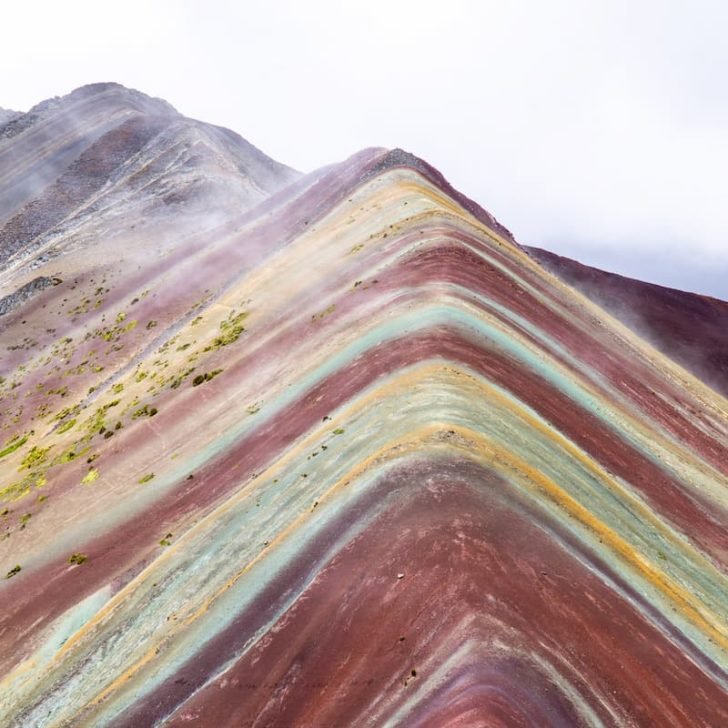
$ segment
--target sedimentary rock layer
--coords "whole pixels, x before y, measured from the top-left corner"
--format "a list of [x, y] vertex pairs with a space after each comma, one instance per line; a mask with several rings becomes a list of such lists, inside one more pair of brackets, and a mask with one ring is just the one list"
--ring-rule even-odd
[[[728, 634], [728, 403], [718, 393], [532, 260], [486, 212], [454, 191], [433, 168], [403, 152], [373, 149], [285, 185], [258, 203], [159, 243], [160, 219], [126, 234], [135, 245], [133, 261], [113, 256], [115, 236], [94, 238], [94, 214], [73, 234], [98, 246], [93, 257], [65, 250], [40, 270], [62, 280], [3, 317], [2, 464], [3, 529], [0, 564], [9, 577], [0, 586], [0, 723], [10, 725], [228, 725], [232, 726], [479, 725], [722, 725], [728, 722], [727, 664]], [[159, 198], [148, 194], [143, 201], [157, 215]], [[133, 187], [128, 178], [117, 191], [120, 199]]]
[[527, 248], [528, 252], [541, 264], [605, 309], [665, 354], [708, 384], [724, 396], [728, 396], [728, 303], [708, 296], [676, 290], [636, 280], [590, 267], [573, 260], [536, 248]]

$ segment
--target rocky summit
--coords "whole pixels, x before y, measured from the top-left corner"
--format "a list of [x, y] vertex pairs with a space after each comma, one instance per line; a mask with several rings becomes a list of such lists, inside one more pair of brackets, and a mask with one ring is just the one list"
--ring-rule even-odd
[[25, 113], [0, 113], [0, 726], [245, 726], [335, 728], [366, 726], [726, 726], [728, 716], [728, 304], [613, 276], [517, 243], [507, 229], [424, 161], [402, 150], [370, 149], [307, 175], [278, 163], [229, 130], [186, 118], [162, 101], [114, 84], [97, 84], [42, 103]]

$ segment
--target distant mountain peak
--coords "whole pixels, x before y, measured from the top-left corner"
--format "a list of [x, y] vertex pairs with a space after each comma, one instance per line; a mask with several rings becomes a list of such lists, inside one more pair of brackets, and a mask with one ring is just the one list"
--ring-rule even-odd
[[69, 110], [74, 106], [92, 101], [105, 104], [109, 109], [113, 108], [118, 109], [126, 108], [132, 111], [147, 113], [169, 115], [179, 115], [175, 108], [165, 100], [153, 97], [134, 89], [128, 88], [118, 83], [104, 82], [90, 84], [79, 87], [62, 96], [51, 97], [36, 104], [27, 112], [22, 115], [32, 121], [63, 110]]
[[[299, 173], [272, 159], [232, 131], [184, 117], [167, 102], [115, 83], [98, 83], [81, 87], [65, 95], [44, 100], [24, 114], [9, 116], [0, 129], [0, 168], [14, 170], [0, 182], [0, 264], [36, 265], [69, 252], [82, 234], [85, 248], [122, 234], [127, 226], [118, 222], [125, 216], [139, 218], [139, 226], [158, 227], [160, 241], [174, 229], [189, 232], [215, 216], [220, 219], [238, 215], [298, 177]], [[99, 228], [106, 230], [104, 237], [90, 232]]]

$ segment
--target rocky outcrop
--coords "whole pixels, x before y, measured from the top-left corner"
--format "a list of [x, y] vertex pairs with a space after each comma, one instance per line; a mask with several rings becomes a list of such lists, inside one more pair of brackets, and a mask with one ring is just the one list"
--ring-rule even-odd
[[40, 276], [28, 282], [12, 293], [0, 298], [0, 316], [4, 315], [23, 305], [27, 301], [45, 289], [52, 286], [59, 285], [63, 281], [59, 278], [52, 278]]
[[0, 137], [3, 133], [2, 128], [3, 127], [12, 121], [17, 117], [20, 116], [20, 113], [7, 109], [0, 108]]

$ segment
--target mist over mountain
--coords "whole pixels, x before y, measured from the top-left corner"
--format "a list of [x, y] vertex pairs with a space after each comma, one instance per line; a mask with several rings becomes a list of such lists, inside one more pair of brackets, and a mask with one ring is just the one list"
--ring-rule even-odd
[[306, 175], [270, 158], [232, 131], [184, 117], [164, 101], [106, 82], [42, 102], [26, 113], [0, 111], [0, 577], [0, 724], [11, 726], [134, 726], [625, 725], [728, 725], [728, 303], [613, 275], [520, 243], [488, 211], [456, 190], [428, 162], [400, 149], [369, 148]]

